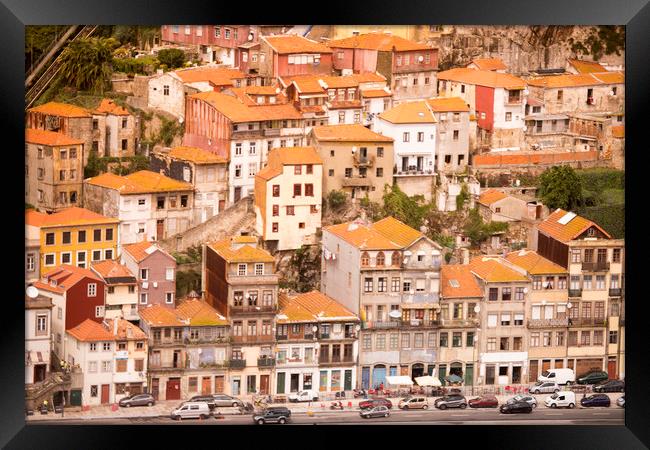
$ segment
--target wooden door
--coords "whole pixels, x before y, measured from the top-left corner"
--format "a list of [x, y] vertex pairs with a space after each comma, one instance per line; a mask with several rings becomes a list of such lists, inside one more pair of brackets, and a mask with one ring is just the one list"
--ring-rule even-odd
[[529, 382], [535, 382], [537, 381], [538, 373], [538, 360], [530, 360], [529, 363]]
[[240, 200], [241, 198], [241, 187], [235, 187], [234, 190], [234, 202], [236, 202]]
[[225, 200], [219, 200], [218, 205], [218, 212], [221, 213], [225, 208]]
[[215, 393], [224, 393], [224, 376], [215, 376]]
[[208, 395], [212, 393], [211, 384], [211, 377], [203, 377], [202, 380], [202, 386], [201, 393], [204, 395]]
[[542, 372], [547, 371], [550, 369], [551, 360], [542, 360]]
[[102, 385], [101, 386], [101, 404], [105, 404], [109, 403], [110, 385], [108, 384], [104, 384]]
[[260, 394], [264, 395], [268, 395], [269, 393], [269, 375], [260, 375]]
[[617, 369], [617, 365], [616, 358], [609, 358], [608, 363], [607, 370], [609, 379], [616, 379], [618, 378]]
[[156, 240], [160, 240], [159, 241], [164, 239], [164, 219], [158, 219], [156, 223]]
[[151, 393], [156, 401], [160, 400], [159, 399], [159, 378], [152, 378], [151, 391]]
[[171, 378], [167, 381], [166, 392], [166, 400], [180, 400], [181, 396], [180, 383], [180, 378]]

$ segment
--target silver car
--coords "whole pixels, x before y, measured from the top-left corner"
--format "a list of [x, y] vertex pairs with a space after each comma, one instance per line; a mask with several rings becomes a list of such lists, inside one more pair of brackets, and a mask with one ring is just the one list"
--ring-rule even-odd
[[520, 402], [525, 402], [531, 405], [533, 409], [537, 407], [537, 401], [534, 397], [527, 395], [516, 395], [515, 397], [508, 399], [506, 403], [510, 404]]
[[361, 410], [359, 414], [363, 418], [365, 419], [379, 417], [389, 417], [390, 413], [389, 409], [385, 406], [377, 406], [371, 409]]
[[623, 395], [616, 400], [616, 404], [620, 407], [625, 408], [625, 396]]
[[233, 407], [244, 406], [242, 401], [234, 397], [224, 394], [213, 394], [212, 396], [214, 399], [215, 406], [220, 407]]
[[537, 382], [528, 389], [531, 394], [552, 393], [559, 392], [560, 388], [558, 384], [554, 382]]

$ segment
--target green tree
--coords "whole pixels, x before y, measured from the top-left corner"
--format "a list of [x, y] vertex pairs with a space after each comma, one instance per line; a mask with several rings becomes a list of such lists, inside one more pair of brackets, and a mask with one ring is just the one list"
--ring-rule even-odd
[[112, 38], [92, 38], [88, 39], [81, 39], [71, 42], [62, 53], [62, 65], [61, 72], [63, 80], [70, 86], [80, 90], [90, 91], [103, 94], [109, 87], [112, 70], [111, 64], [113, 51], [118, 46], [118, 41]]
[[506, 231], [508, 228], [507, 222], [495, 222], [485, 223], [482, 218], [477, 208], [475, 208], [471, 210], [470, 209], [467, 220], [463, 228], [464, 235], [468, 237], [474, 246], [478, 246], [482, 242], [494, 234], [500, 232]]
[[384, 207], [384, 216], [391, 216], [417, 230], [423, 225], [425, 215], [430, 210], [430, 204], [424, 204], [424, 197], [420, 195], [410, 197], [403, 192], [396, 184], [390, 186], [386, 185], [383, 197]]
[[157, 56], [160, 63], [165, 65], [171, 69], [182, 67], [186, 60], [185, 54], [182, 50], [178, 49], [163, 49], [158, 52]]
[[347, 196], [344, 191], [337, 190], [333, 190], [328, 193], [327, 199], [328, 205], [332, 210], [337, 210], [343, 207], [347, 202]]
[[566, 210], [570, 210], [579, 206], [582, 201], [582, 184], [580, 179], [574, 170], [569, 166], [554, 166], [544, 171], [539, 178], [540, 185], [538, 193], [544, 204], [552, 210], [559, 208]]

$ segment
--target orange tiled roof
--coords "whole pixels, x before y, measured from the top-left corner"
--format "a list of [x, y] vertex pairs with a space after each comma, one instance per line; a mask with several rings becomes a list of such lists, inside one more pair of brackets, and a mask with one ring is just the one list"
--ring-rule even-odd
[[367, 89], [365, 90], [361, 90], [361, 93], [362, 97], [367, 98], [375, 98], [390, 97], [393, 95], [390, 93], [383, 89]]
[[437, 122], [431, 110], [426, 101], [415, 101], [402, 103], [380, 114], [379, 117], [389, 122], [396, 124], [421, 123], [435, 123]]
[[489, 70], [479, 70], [468, 68], [455, 68], [440, 72], [436, 75], [439, 80], [448, 80], [460, 82], [473, 85], [477, 85], [495, 88], [516, 89], [524, 89], [527, 83], [522, 79], [509, 74], [501, 73]]
[[502, 258], [494, 256], [481, 256], [471, 260], [469, 265], [472, 272], [487, 282], [524, 282], [528, 281], [528, 278], [515, 270], [509, 267], [504, 263]]
[[422, 233], [394, 218], [389, 216], [374, 223], [371, 226], [374, 230], [393, 240], [403, 247], [409, 246], [417, 240], [424, 236]]
[[393, 47], [397, 51], [433, 50], [427, 45], [408, 40], [398, 36], [382, 33], [367, 33], [328, 42], [328, 45], [333, 48], [355, 48], [382, 51], [392, 51]]
[[209, 244], [208, 244], [212, 249], [229, 263], [242, 262], [273, 262], [275, 261], [273, 257], [270, 253], [262, 249], [248, 245], [243, 245], [238, 248], [233, 248], [231, 239], [225, 239]]
[[50, 131], [27, 128], [25, 131], [25, 141], [28, 143], [52, 146], [56, 146], [79, 145], [84, 143], [83, 141], [72, 138], [64, 134]]
[[168, 155], [173, 158], [192, 162], [196, 164], [223, 164], [228, 163], [226, 159], [213, 153], [197, 147], [179, 146], [173, 148], [169, 151]]
[[158, 244], [152, 242], [144, 241], [140, 242], [123, 246], [123, 250], [131, 255], [136, 262], [140, 262], [147, 258], [149, 255], [155, 251], [159, 251], [165, 254], [171, 258], [173, 258], [161, 248]]
[[479, 70], [504, 70], [508, 68], [500, 58], [477, 58], [473, 59], [471, 63], [475, 64]]
[[305, 53], [332, 53], [331, 49], [325, 45], [308, 39], [301, 36], [291, 35], [276, 35], [274, 36], [263, 36], [262, 39], [268, 43], [274, 51], [280, 54]]
[[176, 308], [176, 312], [182, 319], [188, 319], [191, 326], [224, 326], [228, 325], [228, 321], [222, 316], [211, 306], [206, 302], [202, 300], [194, 298], [189, 298], [182, 301]]
[[433, 111], [438, 112], [469, 112], [469, 107], [464, 100], [459, 97], [437, 97], [435, 98], [427, 99], [426, 101]]
[[607, 72], [605, 73], [594, 73], [568, 74], [552, 76], [545, 76], [528, 79], [527, 83], [532, 86], [546, 88], [574, 87], [589, 86], [608, 84], [624, 84], [624, 74], [621, 72]]
[[141, 319], [149, 324], [149, 326], [185, 326], [189, 325], [189, 320], [181, 317], [177, 313], [173, 308], [158, 304], [151, 304], [146, 307], [139, 310], [139, 314]]
[[257, 244], [258, 240], [255, 236], [247, 236], [242, 235], [231, 238], [232, 242], [237, 243], [253, 243]]
[[624, 138], [625, 136], [625, 127], [622, 125], [618, 126], [614, 126], [611, 128], [613, 137], [620, 138]]
[[75, 105], [56, 102], [49, 102], [27, 110], [30, 112], [36, 112], [48, 115], [52, 115], [72, 118], [87, 117], [92, 117], [91, 113], [86, 109]]
[[50, 285], [50, 284], [39, 281], [35, 281], [30, 285], [32, 285], [40, 290], [44, 290], [50, 292], [61, 294], [65, 293], [65, 289], [58, 287]]
[[596, 62], [580, 60], [576, 59], [568, 59], [568, 63], [576, 69], [580, 73], [605, 72], [607, 71], [602, 65]]
[[567, 270], [561, 266], [543, 257], [536, 252], [531, 250], [521, 250], [508, 253], [505, 258], [512, 263], [524, 269], [531, 275], [556, 274], [566, 274]]
[[609, 238], [612, 238], [608, 233], [595, 223], [578, 215], [577, 215], [566, 224], [562, 224], [557, 221], [561, 220], [568, 212], [558, 208], [551, 214], [543, 222], [539, 224], [538, 229], [548, 235], [562, 242], [567, 242], [575, 239], [589, 228], [594, 226], [602, 232]]
[[96, 274], [89, 269], [79, 267], [66, 264], [63, 264], [58, 266], [48, 273], [42, 281], [42, 282], [52, 286], [52, 282], [55, 283], [53, 287], [66, 291], [84, 278], [88, 278], [102, 282], [104, 281]]
[[[117, 335], [113, 335], [114, 329], [113, 319], [105, 319], [106, 325], [104, 328], [107, 330], [114, 336], [113, 339], [122, 340], [138, 340], [147, 339], [147, 335], [137, 326], [124, 319], [117, 319], [118, 321]], [[128, 329], [132, 330], [130, 336], [127, 332]]]
[[[261, 105], [253, 98], [259, 96], [275, 98], [275, 103], [262, 103], [268, 105], [274, 105], [285, 104], [288, 102], [285, 94], [281, 92], [276, 92], [276, 90], [280, 90], [280, 88], [276, 86], [245, 86], [247, 87], [231, 88], [228, 90], [233, 93], [242, 103], [248, 106], [252, 106]], [[272, 89], [272, 93], [267, 91]]]
[[322, 159], [313, 147], [290, 147], [288, 148], [273, 148], [268, 155], [268, 165], [258, 172], [256, 176], [265, 180], [269, 180], [282, 173], [282, 166], [287, 165], [300, 165], [304, 164], [323, 165]]
[[216, 86], [232, 86], [233, 84], [232, 80], [237, 79], [242, 79], [246, 77], [244, 73], [238, 70], [234, 69], [219, 67], [201, 67], [199, 68], [183, 69], [172, 72], [175, 74], [185, 83], [204, 82], [209, 82]]
[[325, 227], [325, 230], [334, 234], [360, 249], [369, 250], [396, 250], [405, 248], [424, 235], [390, 216], [369, 226], [354, 222], [344, 223]]
[[191, 184], [172, 179], [164, 175], [146, 170], [142, 170], [125, 176], [121, 176], [110, 173], [105, 173], [95, 177], [87, 179], [85, 182], [89, 184], [116, 190], [123, 194], [131, 194], [182, 191], [190, 191], [194, 189]]
[[75, 207], [71, 207], [52, 214], [45, 214], [32, 209], [25, 211], [25, 224], [43, 228], [47, 227], [66, 226], [93, 224], [119, 223], [119, 219], [106, 217], [84, 208]]
[[362, 72], [360, 73], [356, 73], [348, 76], [352, 77], [359, 83], [383, 82], [387, 81], [386, 77], [376, 72]]
[[110, 278], [123, 278], [130, 277], [135, 279], [134, 275], [126, 266], [121, 264], [115, 260], [104, 260], [106, 261], [95, 262], [91, 264], [91, 269], [105, 279]]
[[302, 322], [319, 322], [336, 320], [353, 321], [359, 321], [357, 316], [349, 310], [332, 298], [318, 291], [313, 291], [291, 296], [281, 293], [279, 297], [280, 313], [276, 316], [279, 323]]
[[230, 120], [235, 123], [258, 121], [293, 119], [302, 119], [302, 115], [296, 109], [293, 105], [289, 104], [261, 105], [258, 106], [246, 105], [239, 99], [225, 94], [210, 91], [191, 95], [190, 98], [196, 98], [206, 102], [211, 105]]
[[372, 131], [360, 124], [340, 124], [338, 125], [315, 126], [312, 130], [315, 137], [320, 141], [326, 142], [330, 141], [347, 142], [393, 142], [393, 138], [381, 135]]
[[479, 203], [484, 204], [482, 205], [489, 206], [498, 201], [508, 197], [508, 195], [502, 192], [495, 189], [489, 189], [480, 194]]
[[94, 112], [101, 114], [108, 114], [115, 115], [126, 116], [130, 115], [129, 111], [123, 107], [118, 105], [113, 101], [109, 99], [103, 98], [100, 104]]
[[116, 337], [106, 328], [101, 324], [90, 319], [86, 319], [77, 326], [66, 331], [69, 334], [79, 341], [87, 342], [100, 341], [114, 341]]
[[454, 298], [477, 297], [483, 297], [483, 292], [475, 277], [472, 273], [469, 265], [442, 265], [440, 275], [441, 294], [443, 298]]

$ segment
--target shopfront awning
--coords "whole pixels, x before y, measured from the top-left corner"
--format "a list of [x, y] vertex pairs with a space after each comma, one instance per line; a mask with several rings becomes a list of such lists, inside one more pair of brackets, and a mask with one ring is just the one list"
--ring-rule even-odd
[[410, 377], [406, 376], [387, 376], [386, 379], [387, 383], [391, 385], [395, 385], [397, 386], [404, 385], [408, 385], [410, 386], [414, 384]]
[[437, 378], [430, 376], [421, 376], [423, 377], [419, 377], [415, 378], [416, 383], [420, 386], [441, 386], [441, 381]]

